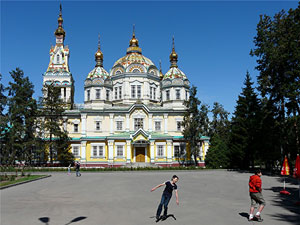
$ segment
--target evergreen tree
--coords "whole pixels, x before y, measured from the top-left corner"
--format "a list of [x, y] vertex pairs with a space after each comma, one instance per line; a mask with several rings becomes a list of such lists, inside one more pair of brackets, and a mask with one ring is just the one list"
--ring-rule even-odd
[[7, 113], [5, 113], [5, 109], [7, 104], [7, 97], [4, 92], [5, 92], [5, 88], [1, 81], [2, 79], [2, 75], [0, 72], [0, 161], [2, 165], [6, 162], [9, 156], [6, 147], [7, 140], [8, 122]]
[[198, 162], [197, 158], [199, 157], [199, 146], [201, 134], [201, 129], [200, 118], [199, 107], [201, 103], [199, 99], [198, 99], [196, 95], [197, 93], [197, 88], [193, 85], [190, 89], [190, 95], [189, 100], [184, 102], [184, 104], [187, 108], [186, 112], [185, 110], [183, 121], [182, 124], [183, 128], [183, 132], [182, 132], [185, 139], [188, 143], [191, 155], [191, 157], [193, 157], [195, 165], [197, 166]]
[[8, 138], [6, 144], [6, 148], [8, 156], [10, 161], [6, 162], [13, 164], [17, 160], [20, 162], [30, 163], [32, 159], [32, 151], [35, 141], [35, 137], [34, 133], [36, 128], [35, 124], [35, 120], [37, 113], [37, 107], [35, 99], [33, 98], [34, 90], [34, 85], [30, 82], [28, 77], [24, 77], [24, 72], [17, 67], [15, 71], [14, 69], [10, 74], [14, 82], [9, 82], [8, 91], [8, 122], [9, 120]]
[[276, 108], [275, 104], [266, 98], [262, 98], [261, 101], [260, 127], [259, 136], [261, 141], [259, 147], [260, 145], [260, 151], [256, 153], [255, 157], [261, 165], [265, 165], [269, 169], [273, 168], [277, 164], [281, 161], [281, 154], [282, 149], [280, 144], [281, 142], [280, 138], [281, 132], [280, 130], [281, 128], [279, 121], [275, 118], [279, 118], [279, 113]]
[[45, 96], [41, 104], [41, 108], [40, 119], [42, 131], [44, 132], [43, 138], [46, 140], [46, 144], [49, 150], [50, 162], [53, 166], [53, 161], [56, 160], [60, 161], [62, 164], [66, 165], [73, 161], [74, 157], [70, 151], [69, 144], [70, 140], [67, 133], [63, 128], [63, 119], [65, 108], [65, 104], [62, 100], [60, 96], [60, 88], [55, 87], [53, 83], [52, 84], [45, 86], [43, 90]]
[[213, 118], [210, 124], [209, 132], [210, 140], [210, 146], [208, 150], [207, 154], [205, 158], [205, 163], [207, 167], [212, 168], [227, 168], [229, 163], [229, 155], [228, 142], [229, 122], [228, 117], [229, 113], [224, 109], [222, 105], [217, 102], [215, 102], [212, 110]]
[[229, 164], [228, 149], [227, 143], [219, 134], [215, 134], [217, 135], [214, 135], [210, 142], [210, 146], [207, 152], [205, 159], [205, 163], [206, 167], [215, 169], [222, 168], [227, 168]]
[[236, 167], [246, 169], [248, 169], [250, 165], [253, 166], [254, 164], [254, 159], [256, 151], [259, 151], [260, 141], [261, 143], [261, 137], [259, 137], [260, 119], [260, 108], [258, 99], [257, 95], [254, 91], [249, 73], [247, 72], [242, 91], [238, 98], [236, 107], [232, 121], [229, 144], [230, 142], [230, 155], [231, 167]]
[[[277, 120], [280, 126], [280, 145], [282, 150], [282, 154], [295, 154], [300, 151], [299, 140], [299, 134], [300, 96], [300, 42], [299, 38], [300, 28], [300, 2], [296, 9], [290, 9], [287, 14], [284, 10], [274, 15], [273, 19], [269, 16], [265, 15], [260, 17], [260, 20], [257, 26], [257, 34], [254, 40], [255, 48], [251, 50], [250, 54], [257, 57], [258, 66], [256, 68], [260, 73], [258, 77], [259, 89], [261, 92], [262, 97], [267, 97], [269, 102], [268, 104], [273, 103], [273, 107], [278, 113]], [[292, 131], [293, 142], [296, 146], [295, 150], [287, 139], [291, 138], [288, 135], [289, 131]], [[287, 123], [288, 120], [294, 123]]]
[[212, 139], [214, 135], [218, 135], [222, 138], [223, 138], [227, 137], [229, 125], [229, 121], [228, 116], [229, 116], [229, 112], [226, 111], [220, 103], [216, 102], [214, 102], [213, 108], [211, 112], [213, 113], [213, 118], [210, 124], [209, 133], [209, 135]]

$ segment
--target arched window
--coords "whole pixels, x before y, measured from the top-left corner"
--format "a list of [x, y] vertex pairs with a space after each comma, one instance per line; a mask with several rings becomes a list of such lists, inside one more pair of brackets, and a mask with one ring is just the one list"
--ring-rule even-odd
[[132, 72], [133, 73], [140, 73], [140, 70], [135, 68]]
[[57, 59], [57, 63], [59, 63], [60, 59], [59, 54], [56, 55]]

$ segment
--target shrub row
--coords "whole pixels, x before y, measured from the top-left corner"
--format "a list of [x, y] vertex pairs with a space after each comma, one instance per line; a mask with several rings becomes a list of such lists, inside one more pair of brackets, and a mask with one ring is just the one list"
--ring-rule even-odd
[[[81, 167], [81, 171], [91, 172], [112, 171], [152, 171], [179, 170], [200, 170], [204, 168], [192, 166], [187, 166], [189, 167], [115, 167], [95, 168]], [[25, 167], [23, 171], [22, 170], [22, 174], [25, 172], [56, 172], [67, 171], [67, 167]], [[1, 172], [16, 172], [17, 168], [11, 167], [1, 167]], [[70, 170], [75, 171], [74, 167]], [[19, 167], [18, 169], [20, 171], [21, 171]]]

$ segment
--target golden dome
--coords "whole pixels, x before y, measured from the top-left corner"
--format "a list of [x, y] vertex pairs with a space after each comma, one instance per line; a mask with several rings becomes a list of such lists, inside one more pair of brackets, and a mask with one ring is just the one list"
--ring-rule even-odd
[[58, 23], [63, 23], [63, 20], [61, 12], [58, 19]]
[[133, 35], [132, 40], [131, 38], [129, 46], [132, 47], [138, 47], [139, 45], [138, 46], [138, 41], [135, 37], [135, 35]]
[[177, 67], [178, 56], [176, 52], [175, 51], [174, 37], [173, 35], [172, 46], [172, 51], [169, 57], [170, 58], [171, 66], [172, 67]]
[[62, 13], [62, 8], [60, 3], [60, 12], [58, 20], [58, 27], [55, 32], [56, 37], [57, 36], [59, 36], [63, 35], [63, 38], [65, 38], [65, 32], [62, 26], [63, 22]]
[[56, 35], [60, 36], [61, 35], [65, 36], [65, 32], [63, 28], [62, 27], [58, 27], [55, 32], [55, 36]]
[[138, 47], [139, 46], [138, 43], [138, 39], [136, 39], [135, 34], [135, 25], [133, 25], [133, 30], [132, 39], [130, 41], [129, 47]]
[[99, 48], [95, 54], [95, 60], [99, 59], [103, 60], [103, 54], [100, 50]]
[[174, 49], [173, 49], [170, 55], [170, 61], [177, 61], [178, 57], [178, 56]]
[[100, 49], [100, 33], [98, 36], [98, 49], [96, 53], [95, 54], [96, 67], [100, 66], [101, 68], [103, 65], [103, 54]]

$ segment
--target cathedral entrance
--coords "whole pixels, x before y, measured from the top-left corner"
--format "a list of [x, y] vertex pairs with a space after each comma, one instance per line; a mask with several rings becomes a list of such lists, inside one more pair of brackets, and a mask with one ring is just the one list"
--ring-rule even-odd
[[145, 162], [145, 147], [136, 147], [136, 162]]

